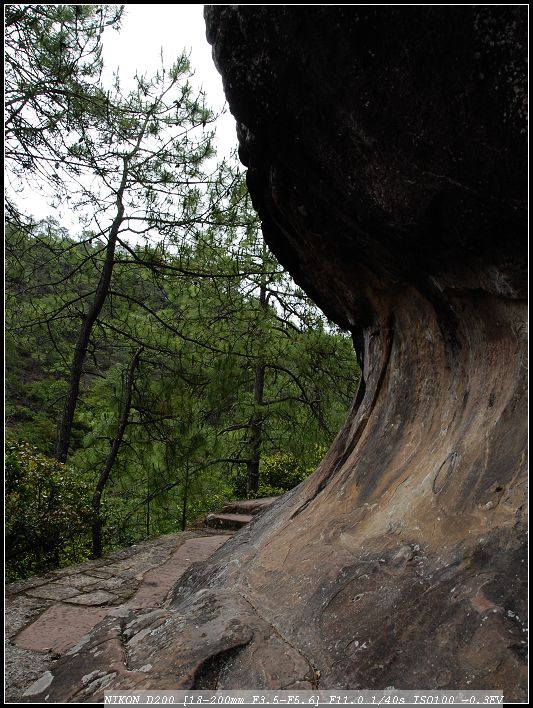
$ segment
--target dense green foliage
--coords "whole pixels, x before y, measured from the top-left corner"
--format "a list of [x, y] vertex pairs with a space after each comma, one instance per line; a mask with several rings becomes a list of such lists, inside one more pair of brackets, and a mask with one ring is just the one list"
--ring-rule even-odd
[[[250, 454], [250, 419], [259, 407], [263, 417], [259, 489], [252, 496], [279, 494], [303, 480], [316, 466], [341, 423], [355, 387], [356, 367], [350, 339], [330, 329], [301, 293], [289, 288], [284, 274], [254, 241], [241, 244], [240, 264], [255, 259], [267, 257], [268, 287], [290, 301], [293, 314], [287, 318], [279, 306], [261, 307], [253, 281], [262, 275], [237, 275], [229, 269], [227, 252], [208, 249], [211, 258], [205, 259], [205, 242], [188, 252], [188, 266], [195, 275], [177, 275], [172, 268], [184, 263], [184, 256], [164, 260], [170, 270], [163, 276], [138, 265], [126, 249], [119, 250], [113, 292], [96, 327], [83, 375], [69, 463], [83, 487], [93, 487], [114, 438], [124, 396], [125, 374], [133, 353], [143, 344], [126, 430], [103, 501], [104, 538], [108, 548], [181, 528], [183, 512], [188, 523], [205, 512], [219, 508], [226, 499], [246, 496], [246, 463]], [[99, 239], [72, 240], [52, 222], [46, 222], [31, 235], [7, 228], [6, 360], [6, 420], [9, 439], [29, 442], [48, 455], [53, 454], [57, 420], [60, 416], [75, 328], [83, 311], [83, 293], [89, 292], [104, 256]], [[261, 405], [254, 404], [253, 381], [258, 361], [266, 367], [264, 396]], [[131, 250], [142, 262], [153, 262], [158, 253], [140, 246]], [[214, 275], [199, 279], [200, 270]]]

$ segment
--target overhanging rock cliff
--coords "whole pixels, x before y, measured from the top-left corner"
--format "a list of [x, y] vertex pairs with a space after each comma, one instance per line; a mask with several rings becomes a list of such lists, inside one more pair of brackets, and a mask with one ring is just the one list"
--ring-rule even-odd
[[[111, 619], [79, 652], [59, 662], [47, 700], [63, 699], [92, 664], [101, 682], [75, 700], [90, 700], [105, 688], [131, 687], [312, 688], [480, 688], [503, 689], [507, 701], [525, 700], [526, 273], [525, 7], [360, 7], [207, 6], [208, 36], [238, 128], [241, 159], [248, 168], [248, 184], [269, 245], [295, 278], [333, 320], [352, 331], [365, 374], [345, 426], [315, 474], [222, 547], [207, 564], [194, 567], [175, 589], [168, 607], [153, 614]], [[125, 666], [96, 665], [94, 646], [121, 640]]]
[[317, 472], [277, 511], [274, 528], [264, 520], [240, 555], [239, 581], [244, 593], [272, 624], [320, 670], [322, 687], [503, 687], [507, 697], [523, 695], [525, 594], [524, 513], [526, 436], [525, 375], [526, 253], [525, 16], [523, 8], [429, 7], [211, 7], [206, 8], [208, 35], [239, 130], [241, 159], [248, 168], [248, 184], [268, 243], [293, 276], [335, 321], [353, 331], [364, 367], [364, 381], [345, 426]]

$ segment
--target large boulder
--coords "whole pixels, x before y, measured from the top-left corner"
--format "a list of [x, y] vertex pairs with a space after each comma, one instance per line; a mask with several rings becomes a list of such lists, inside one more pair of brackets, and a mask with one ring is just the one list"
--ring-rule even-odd
[[503, 688], [507, 699], [525, 697], [525, 662], [526, 302], [527, 231], [526, 222], [526, 15], [524, 7], [265, 7], [207, 6], [208, 38], [239, 130], [241, 159], [248, 168], [248, 184], [269, 245], [295, 278], [333, 320], [352, 332], [363, 367], [363, 381], [345, 425], [317, 472], [277, 508], [275, 520], [255, 525], [248, 543], [234, 552], [240, 567], [224, 571], [280, 633], [321, 671], [321, 687], [387, 687]]
[[[192, 568], [174, 590], [166, 610], [99, 628], [100, 635], [112, 632], [125, 653], [124, 670], [102, 678], [107, 688], [139, 686], [139, 666], [151, 665], [145, 683], [152, 687], [287, 688], [466, 688], [503, 689], [507, 701], [525, 701], [526, 520], [526, 160], [525, 107], [526, 10], [524, 6], [206, 6], [208, 36], [238, 128], [241, 159], [248, 168], [248, 184], [269, 245], [298, 282], [336, 323], [352, 332], [364, 376], [346, 423], [317, 471], [218, 550], [206, 564]], [[45, 691], [51, 701], [74, 695], [74, 690], [53, 679]], [[74, 657], [87, 674], [82, 649]], [[55, 672], [66, 676], [68, 656]]]

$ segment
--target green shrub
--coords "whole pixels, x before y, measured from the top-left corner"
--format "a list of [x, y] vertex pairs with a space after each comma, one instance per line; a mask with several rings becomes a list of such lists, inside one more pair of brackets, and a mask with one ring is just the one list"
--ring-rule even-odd
[[6, 576], [9, 581], [86, 560], [90, 553], [89, 532], [91, 517], [91, 494], [89, 486], [80, 480], [72, 468], [42, 454], [33, 446], [24, 442], [12, 443], [8, 442], [6, 446], [5, 488], [6, 496]]

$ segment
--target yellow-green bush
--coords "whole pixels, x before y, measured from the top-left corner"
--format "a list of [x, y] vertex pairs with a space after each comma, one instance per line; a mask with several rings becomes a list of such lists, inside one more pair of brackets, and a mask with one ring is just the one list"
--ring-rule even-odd
[[279, 452], [269, 455], [264, 455], [261, 459], [258, 491], [253, 496], [258, 498], [281, 495], [298, 485], [314, 471], [325, 454], [326, 449], [320, 446], [316, 446], [315, 454], [306, 461], [301, 460], [291, 453]]

